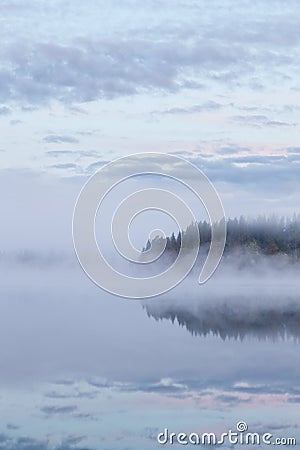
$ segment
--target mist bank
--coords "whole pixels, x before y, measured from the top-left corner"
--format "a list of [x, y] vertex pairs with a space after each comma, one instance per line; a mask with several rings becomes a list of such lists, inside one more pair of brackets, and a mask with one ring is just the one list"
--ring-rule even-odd
[[[148, 316], [157, 320], [165, 319], [185, 328], [193, 335], [206, 336], [212, 335], [224, 339], [234, 339], [243, 340], [248, 337], [263, 340], [269, 339], [275, 341], [293, 338], [299, 343], [300, 331], [300, 295], [299, 262], [288, 256], [281, 254], [268, 256], [246, 252], [225, 253], [218, 268], [211, 278], [203, 285], [199, 285], [198, 278], [206, 256], [202, 254], [198, 259], [192, 271], [182, 283], [169, 292], [157, 298], [143, 301], [143, 306]], [[206, 247], [203, 253], [208, 252]]]

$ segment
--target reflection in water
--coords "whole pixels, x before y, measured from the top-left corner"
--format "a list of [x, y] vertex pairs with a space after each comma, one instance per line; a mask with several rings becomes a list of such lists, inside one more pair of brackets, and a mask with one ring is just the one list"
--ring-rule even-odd
[[250, 304], [249, 301], [234, 301], [212, 302], [204, 304], [194, 302], [190, 303], [185, 300], [179, 301], [172, 301], [166, 298], [159, 301], [152, 301], [145, 302], [143, 307], [146, 309], [148, 316], [157, 319], [166, 319], [175, 322], [184, 327], [193, 335], [198, 335], [205, 336], [212, 335], [217, 336], [224, 340], [232, 338], [242, 340], [247, 336], [257, 338], [260, 340], [272, 339], [273, 340], [284, 340], [289, 338], [293, 338], [298, 342], [300, 335], [300, 304], [294, 300], [287, 301], [285, 305], [266, 305], [263, 298], [254, 304]]

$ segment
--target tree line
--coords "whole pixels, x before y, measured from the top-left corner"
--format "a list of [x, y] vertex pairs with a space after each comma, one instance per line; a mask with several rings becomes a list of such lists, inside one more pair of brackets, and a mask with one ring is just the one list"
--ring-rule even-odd
[[[225, 254], [235, 252], [239, 253], [248, 252], [255, 254], [274, 255], [279, 254], [291, 256], [295, 260], [300, 260], [300, 215], [295, 215], [291, 218], [272, 216], [260, 216], [254, 219], [247, 219], [242, 216], [240, 218], [228, 219], [226, 220], [227, 235], [225, 249]], [[211, 239], [211, 224], [205, 220], [190, 224], [184, 232], [185, 244], [188, 248], [197, 245], [196, 235], [195, 231], [198, 226], [201, 245], [210, 243]], [[182, 241], [182, 235], [180, 231], [178, 234], [173, 233], [165, 239], [166, 252], [178, 253], [181, 247]], [[156, 245], [163, 238], [157, 237], [152, 241], [148, 241], [146, 246], [143, 251], [148, 250], [152, 245]]]

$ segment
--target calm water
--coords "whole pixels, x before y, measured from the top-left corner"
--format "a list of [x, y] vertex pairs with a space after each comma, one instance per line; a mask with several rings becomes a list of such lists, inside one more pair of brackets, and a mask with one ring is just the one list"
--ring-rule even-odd
[[296, 437], [300, 443], [299, 425], [300, 381], [299, 336], [300, 304], [298, 297], [298, 282], [292, 273], [282, 278], [262, 277], [259, 282], [245, 277], [231, 278], [227, 275], [216, 277], [202, 289], [192, 278], [164, 297], [143, 302], [118, 299], [104, 293], [90, 282], [78, 268], [64, 263], [60, 267], [52, 266], [40, 268], [30, 265], [25, 269], [16, 265], [5, 269], [1, 291], [0, 315], [1, 363], [1, 424], [0, 449], [15, 449], [81, 448], [90, 449], [159, 449], [155, 436], [166, 428], [174, 432], [214, 432], [218, 434], [235, 428], [238, 421], [246, 421], [250, 432], [270, 432], [276, 437]]

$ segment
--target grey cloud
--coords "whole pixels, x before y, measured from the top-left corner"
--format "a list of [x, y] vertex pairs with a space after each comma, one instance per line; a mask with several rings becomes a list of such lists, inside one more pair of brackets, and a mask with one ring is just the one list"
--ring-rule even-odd
[[156, 382], [142, 382], [138, 383], [120, 382], [116, 383], [111, 381], [99, 380], [89, 380], [88, 382], [91, 386], [96, 388], [102, 391], [106, 389], [113, 390], [119, 392], [138, 392], [153, 393], [171, 395], [176, 395], [183, 392], [187, 390], [187, 386], [170, 378], [166, 378]]
[[55, 164], [47, 167], [51, 168], [64, 170], [71, 169], [77, 169], [78, 167], [78, 165], [73, 163], [64, 163], [60, 164]]
[[10, 430], [16, 430], [20, 428], [20, 426], [10, 423], [9, 422], [6, 426], [7, 429]]
[[272, 385], [264, 384], [257, 385], [253, 385], [246, 383], [238, 383], [237, 385], [231, 386], [226, 386], [226, 390], [233, 392], [251, 394], [249, 395], [266, 394], [277, 394], [292, 393], [292, 389], [291, 386], [288, 386], [283, 384], [281, 385], [277, 383]]
[[39, 410], [45, 414], [50, 415], [57, 415], [70, 414], [76, 411], [77, 410], [77, 406], [75, 405], [72, 405], [68, 406], [47, 406], [43, 407]]
[[278, 127], [284, 126], [284, 127], [288, 126], [292, 126], [292, 127], [297, 125], [297, 123], [291, 122], [282, 121], [276, 120], [268, 120], [263, 124], [266, 126], [275, 127], [279, 126]]
[[27, 436], [14, 438], [4, 434], [0, 434], [0, 449], [3, 450], [76, 450], [93, 450], [89, 447], [78, 447], [77, 444], [79, 444], [87, 437], [83, 436], [79, 436], [71, 435], [66, 438], [62, 440], [60, 444], [54, 446], [50, 444], [48, 439], [44, 439], [42, 440]]
[[61, 393], [53, 391], [51, 392], [47, 392], [45, 395], [46, 398], [57, 399], [69, 399], [74, 397], [75, 396], [65, 393]]
[[[247, 377], [247, 374], [244, 374], [243, 382], [233, 382], [229, 379], [216, 378], [213, 374], [208, 381], [200, 377], [192, 378], [194, 377], [178, 376], [175, 378], [165, 378], [160, 380], [154, 379], [131, 382], [112, 381], [106, 386], [101, 387], [101, 394], [118, 395], [120, 392], [125, 393], [134, 393], [155, 394], [163, 396], [181, 399], [185, 398], [202, 397], [208, 395], [212, 395], [217, 403], [221, 402], [229, 404], [233, 406], [250, 401], [250, 399], [260, 395], [288, 395], [288, 399], [295, 399], [296, 402], [299, 397], [299, 388], [294, 388], [293, 383], [288, 383], [284, 380], [278, 379], [271, 383], [269, 379], [259, 384], [252, 384], [246, 380], [252, 376]], [[82, 413], [75, 413], [73, 416], [96, 420], [96, 417]], [[241, 395], [242, 394], [247, 394], [247, 396]]]
[[237, 396], [232, 395], [228, 394], [220, 394], [222, 395], [218, 395], [214, 398], [219, 402], [224, 403], [232, 407], [233, 406], [237, 406], [242, 403], [246, 403], [250, 401], [250, 399], [242, 399]]
[[71, 379], [64, 379], [60, 380], [56, 380], [52, 383], [54, 384], [57, 385], [61, 386], [59, 385], [66, 386], [73, 386], [75, 383], [75, 381]]
[[97, 129], [93, 130], [87, 130], [77, 131], [76, 134], [83, 136], [93, 136], [99, 133], [99, 130]]
[[245, 149], [241, 148], [238, 149], [233, 147], [221, 147], [221, 148], [216, 150], [216, 153], [222, 155], [226, 155], [237, 154], [241, 151], [243, 151], [245, 150], [249, 151], [249, 149]]
[[[212, 182], [224, 182], [232, 184], [239, 184], [243, 189], [249, 185], [253, 185], [257, 189], [263, 189], [283, 192], [283, 190], [289, 189], [292, 184], [294, 189], [299, 183], [299, 166], [298, 168], [299, 155], [291, 152], [287, 154], [283, 153], [279, 154], [258, 154], [254, 153], [250, 154], [250, 149], [242, 147], [222, 147], [219, 149], [215, 149], [215, 153], [205, 154], [198, 151], [194, 155], [186, 152], [173, 152], [173, 154], [181, 156], [200, 168], [210, 178]], [[95, 162], [87, 166], [85, 170], [87, 174], [91, 174], [110, 161], [103, 160]], [[246, 155], [238, 155], [240, 151], [249, 153]], [[144, 167], [136, 168], [144, 172]], [[156, 170], [160, 171], [159, 166]]]
[[62, 445], [62, 446], [75, 445], [76, 445], [86, 439], [86, 436], [80, 435], [82, 436], [73, 435], [71, 435], [69, 436], [63, 440]]
[[145, 437], [152, 440], [152, 441], [156, 440], [157, 436], [160, 431], [160, 429], [155, 427], [148, 427], [144, 428], [142, 433], [142, 437]]
[[45, 450], [49, 448], [46, 442], [45, 441], [41, 441], [33, 438], [25, 437], [21, 437], [14, 439], [7, 437], [6, 441], [5, 442], [5, 450]]
[[97, 416], [91, 415], [93, 414], [85, 413], [74, 413], [73, 416], [74, 417], [79, 419], [91, 421], [91, 420], [94, 421], [98, 421], [98, 420]]
[[90, 150], [54, 150], [50, 151], [47, 151], [45, 155], [56, 158], [63, 156], [78, 157], [89, 157], [93, 158], [95, 157], [99, 158], [100, 155], [99, 152], [94, 151]]
[[169, 115], [178, 114], [190, 114], [202, 112], [216, 111], [224, 107], [225, 105], [218, 103], [214, 101], [209, 101], [202, 104], [190, 106], [191, 107], [176, 107], [165, 110], [159, 113], [166, 115], [171, 114]]
[[205, 172], [212, 182], [224, 182], [236, 185], [240, 185], [243, 190], [250, 185], [257, 191], [263, 189], [265, 193], [271, 190], [281, 194], [288, 191], [291, 192], [291, 185], [294, 193], [295, 188], [299, 183], [299, 171], [297, 155], [263, 155], [253, 154], [244, 156], [226, 156], [219, 158], [205, 158], [198, 156], [187, 158]]
[[59, 399], [72, 399], [77, 398], [82, 399], [80, 398], [92, 399], [96, 397], [98, 393], [97, 391], [92, 391], [94, 392], [88, 391], [79, 391], [81, 390], [69, 393], [62, 393], [53, 391], [49, 392], [48, 391], [45, 395], [46, 398]]
[[183, 396], [181, 394], [188, 390], [188, 388], [185, 384], [177, 383], [171, 379], [164, 379], [157, 383], [151, 383], [129, 384], [125, 384], [114, 387], [123, 392], [136, 392], [155, 393], [164, 395], [179, 396]]
[[50, 134], [52, 135], [48, 135], [43, 138], [43, 141], [47, 143], [78, 143], [79, 141], [79, 140], [72, 136], [64, 135], [60, 135]]
[[296, 396], [298, 397], [290, 397], [288, 400], [288, 402], [293, 403], [300, 403], [300, 396]]
[[256, 112], [256, 113], [264, 111], [265, 112], [270, 112], [270, 110], [274, 111], [275, 107], [273, 106], [272, 108], [268, 106], [264, 105], [265, 106], [247, 105], [235, 105], [236, 109], [241, 110], [239, 111], [252, 112], [252, 113]]
[[72, 156], [77, 153], [77, 152], [66, 150], [55, 150], [51, 151], [47, 151], [46, 154], [48, 156], [56, 158], [63, 156]]
[[20, 0], [3, 0], [3, 3], [2, 1], [1, 5], [2, 12], [8, 12], [13, 11], [13, 12], [26, 10], [27, 12], [28, 8], [31, 12], [33, 5], [31, 2], [28, 2], [28, 5], [24, 5]]
[[282, 106], [282, 110], [285, 112], [298, 112], [300, 108], [300, 106], [298, 105], [292, 104], [288, 104], [290, 105], [284, 105]]
[[9, 439], [8, 436], [4, 435], [2, 432], [0, 435], [0, 444], [7, 441]]
[[72, 257], [66, 252], [47, 252], [27, 250], [22, 250], [20, 251], [12, 252], [8, 252], [2, 251], [0, 254], [0, 265], [8, 267], [25, 266], [33, 268], [38, 267], [41, 269], [56, 266], [60, 266], [64, 265], [67, 267], [70, 263], [72, 261]]
[[35, 449], [36, 445], [38, 449], [40, 447], [38, 446], [37, 445], [37, 441], [33, 438], [26, 436], [22, 437], [20, 437], [17, 439], [17, 443], [20, 445], [32, 445]]
[[85, 109], [81, 107], [77, 106], [70, 104], [72, 105], [68, 105], [68, 109], [71, 113], [75, 114], [79, 114], [88, 115], [88, 111]]
[[86, 170], [88, 174], [89, 173], [92, 173], [99, 169], [103, 166], [109, 163], [111, 161], [104, 161], [106, 160], [102, 161], [95, 162], [89, 165]]
[[3, 115], [7, 115], [11, 114], [11, 109], [9, 107], [5, 106], [0, 106], [0, 116]]
[[[212, 30], [207, 30], [207, 35], [213, 38], [220, 38], [225, 37], [225, 39], [237, 42], [255, 46], [262, 49], [270, 48], [275, 45], [284, 60], [284, 50], [288, 50], [296, 47], [299, 43], [299, 35], [297, 32], [297, 25], [299, 18], [298, 11], [295, 10], [296, 3], [290, 2], [283, 4], [277, 1], [272, 4], [272, 10], [269, 9], [268, 20], [259, 20], [259, 17], [263, 18], [263, 12], [264, 8], [268, 9], [269, 3], [263, 2], [263, 7], [260, 12], [256, 9], [259, 2], [252, 2], [252, 5], [246, 2], [241, 2], [241, 7], [236, 13], [240, 20], [236, 22], [234, 27], [230, 26], [231, 25], [227, 19], [229, 17], [224, 18], [223, 22], [218, 23]], [[249, 14], [246, 16], [242, 14], [247, 9]], [[257, 14], [250, 14], [255, 11]], [[224, 9], [220, 12], [224, 12]]]
[[278, 155], [264, 155], [252, 154], [252, 155], [229, 157], [227, 158], [227, 162], [229, 163], [246, 164], [244, 163], [251, 164], [273, 164], [279, 162], [279, 163], [283, 162], [283, 163], [288, 160], [287, 156], [282, 154]]
[[88, 384], [99, 389], [111, 387], [112, 385], [112, 383], [107, 380], [101, 379], [97, 379], [93, 378], [95, 379], [90, 379], [88, 380]]
[[232, 116], [232, 120], [241, 124], [244, 124], [255, 127], [282, 127], [296, 126], [296, 123], [289, 122], [277, 120], [272, 120], [267, 117], [268, 116], [262, 115], [249, 115], [241, 116], [243, 115], [239, 115], [235, 116]]
[[[263, 424], [264, 429], [271, 430], [283, 430], [290, 429], [291, 427], [291, 425], [280, 424], [276, 423], [266, 423], [268, 424]], [[300, 428], [299, 427], [297, 424], [293, 424], [293, 428], [296, 429]]]
[[[264, 78], [268, 76], [270, 64], [285, 68], [296, 61], [291, 50], [289, 55], [285, 49], [280, 52], [273, 51], [273, 44], [271, 40], [267, 49], [262, 45], [258, 52], [257, 43], [253, 45], [249, 36], [249, 46], [238, 36], [233, 36], [229, 29], [218, 37], [218, 26], [213, 32], [208, 24], [202, 24], [202, 33], [194, 31], [193, 38], [186, 38], [176, 42], [171, 37], [151, 39], [145, 35], [140, 38], [101, 38], [92, 40], [85, 37], [75, 38], [67, 43], [51, 42], [18, 42], [2, 51], [3, 66], [0, 72], [1, 89], [0, 97], [4, 101], [16, 100], [29, 102], [33, 104], [47, 102], [53, 99], [65, 102], [86, 102], [102, 98], [111, 98], [148, 91], [159, 90], [170, 92], [175, 92], [184, 88], [198, 89], [203, 82], [212, 81], [227, 83], [238, 80], [240, 84], [249, 82], [249, 75], [255, 66], [257, 71], [261, 71]], [[212, 110], [216, 105], [210, 104], [205, 107]], [[256, 27], [258, 23], [254, 22], [249, 27]], [[194, 26], [199, 29], [201, 22]]]
[[299, 154], [300, 152], [300, 147], [290, 147], [286, 150], [288, 153], [295, 154]]
[[23, 105], [20, 107], [21, 111], [26, 112], [32, 112], [37, 110], [37, 107], [36, 106], [28, 105]]
[[11, 120], [10, 123], [10, 125], [14, 126], [24, 123], [22, 120]]

